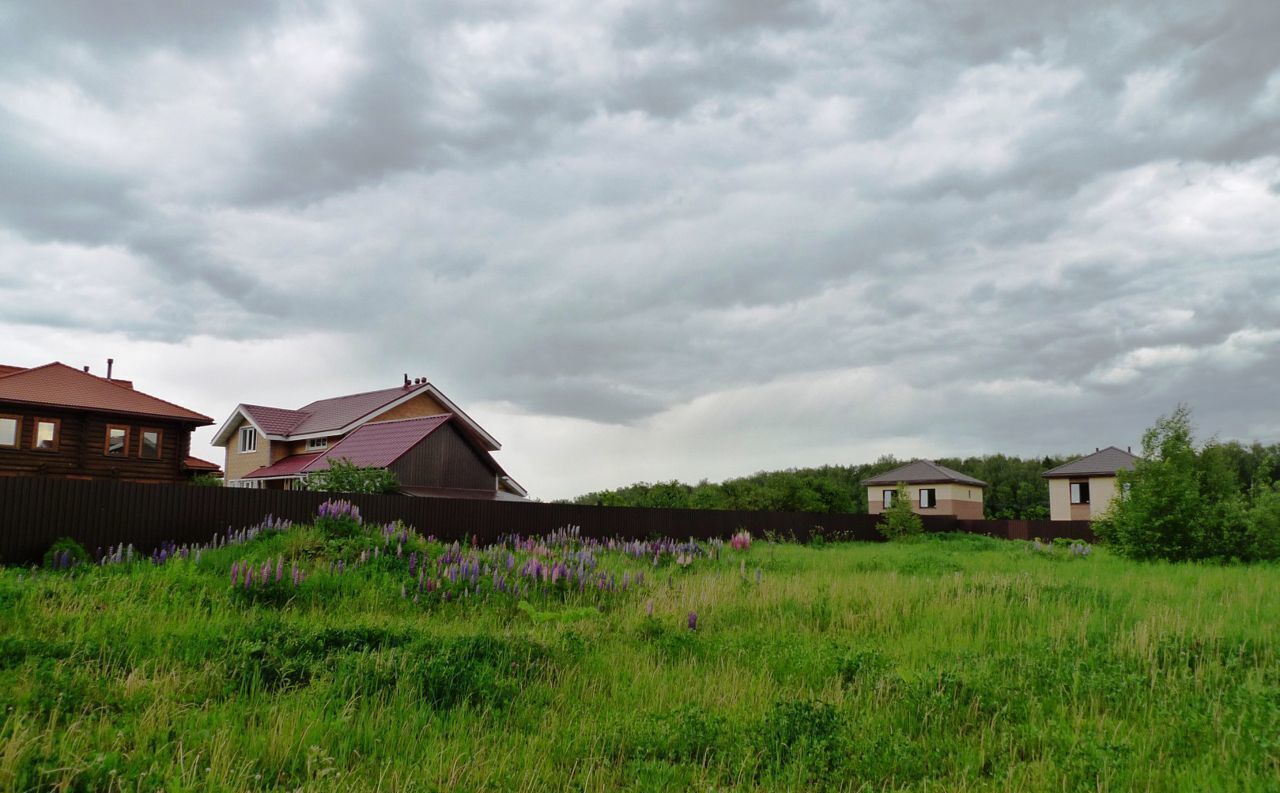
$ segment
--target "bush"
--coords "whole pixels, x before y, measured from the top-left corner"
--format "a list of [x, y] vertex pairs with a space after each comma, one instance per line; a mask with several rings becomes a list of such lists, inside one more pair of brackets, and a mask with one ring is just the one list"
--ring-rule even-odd
[[344, 493], [362, 493], [379, 494], [396, 492], [399, 487], [398, 478], [394, 472], [382, 468], [372, 467], [359, 467], [346, 458], [330, 461], [328, 469], [308, 474], [302, 481], [303, 488], [310, 491]]
[[89, 564], [91, 560], [87, 550], [79, 543], [69, 538], [64, 537], [55, 541], [46, 552], [43, 558], [43, 565], [46, 569], [59, 570], [69, 570], [80, 566]]
[[1254, 489], [1252, 507], [1243, 495], [1226, 446], [1212, 442], [1196, 450], [1189, 408], [1180, 405], [1170, 416], [1161, 416], [1143, 436], [1143, 456], [1132, 470], [1118, 473], [1118, 494], [1107, 513], [1094, 523], [1098, 537], [1124, 555], [1136, 559], [1194, 560], [1199, 559], [1234, 559], [1250, 561], [1280, 557], [1279, 505], [1268, 482], [1260, 482]]
[[224, 481], [222, 477], [211, 474], [197, 474], [189, 479], [189, 484], [193, 486], [206, 487], [220, 487], [224, 486]]
[[879, 528], [882, 534], [889, 540], [898, 540], [920, 535], [923, 530], [923, 522], [919, 515], [913, 510], [910, 494], [905, 484], [899, 483], [893, 496], [891, 505], [882, 514], [882, 521]]

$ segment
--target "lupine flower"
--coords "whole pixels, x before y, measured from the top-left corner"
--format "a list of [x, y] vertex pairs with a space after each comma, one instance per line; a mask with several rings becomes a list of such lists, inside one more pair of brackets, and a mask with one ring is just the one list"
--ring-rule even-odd
[[231, 586], [234, 587], [237, 585], [239, 576], [240, 566], [238, 562], [232, 564], [230, 575], [231, 581]]
[[688, 628], [691, 630], [697, 630], [697, 623], [698, 619], [696, 611], [690, 611], [688, 617]]

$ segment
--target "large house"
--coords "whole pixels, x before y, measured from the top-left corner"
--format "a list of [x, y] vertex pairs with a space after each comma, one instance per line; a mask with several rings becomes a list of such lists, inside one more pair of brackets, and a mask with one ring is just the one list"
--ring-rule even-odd
[[493, 437], [425, 378], [410, 379], [406, 374], [402, 386], [318, 400], [294, 410], [241, 403], [220, 428], [212, 443], [225, 448], [226, 484], [231, 487], [279, 489], [294, 489], [310, 473], [327, 469], [332, 461], [345, 459], [363, 467], [382, 467], [396, 473], [402, 492], [410, 495], [522, 500], [527, 494], [496, 462], [491, 453], [502, 448]]
[[32, 368], [9, 365], [0, 366], [0, 476], [42, 476], [83, 479], [105, 479], [149, 483], [185, 482], [197, 474], [218, 473], [217, 465], [189, 456], [191, 430], [214, 423], [211, 418], [134, 389], [131, 381], [112, 378], [113, 361], [109, 360], [106, 377], [56, 362]]
[[979, 520], [984, 517], [983, 498], [987, 483], [931, 461], [920, 459], [862, 481], [868, 490], [868, 505], [870, 514], [880, 514], [892, 504], [898, 483], [906, 485], [915, 512], [924, 515], [952, 515], [959, 518]]
[[1132, 470], [1140, 458], [1125, 450], [1112, 446], [1047, 471], [1041, 475], [1049, 480], [1051, 520], [1091, 520], [1103, 514], [1109, 507], [1116, 493], [1117, 473], [1122, 470]]

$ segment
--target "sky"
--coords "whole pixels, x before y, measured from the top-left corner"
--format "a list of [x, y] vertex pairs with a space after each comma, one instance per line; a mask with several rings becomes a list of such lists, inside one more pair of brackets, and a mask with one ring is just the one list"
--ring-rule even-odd
[[[1191, 406], [1201, 436], [1280, 442], [1280, 4], [1270, 0], [1138, 2], [719, 0], [496, 0], [308, 2], [130, 0], [0, 1], [0, 363], [38, 365], [55, 359], [103, 373], [108, 356], [140, 389], [223, 420], [242, 402], [294, 408], [318, 398], [395, 386], [405, 374], [427, 377], [503, 443], [498, 461], [537, 498], [552, 499], [643, 480], [717, 480], [762, 470], [924, 456], [1069, 453], [1138, 443], [1143, 429], [1181, 402]], [[213, 427], [196, 431], [193, 452], [221, 462]]]

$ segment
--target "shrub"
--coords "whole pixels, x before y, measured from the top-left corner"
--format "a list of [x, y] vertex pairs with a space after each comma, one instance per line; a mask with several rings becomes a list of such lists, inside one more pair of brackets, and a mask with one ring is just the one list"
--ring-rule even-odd
[[919, 515], [914, 512], [909, 492], [905, 484], [899, 483], [895, 491], [891, 505], [882, 513], [882, 521], [879, 528], [882, 534], [889, 540], [898, 540], [920, 535], [923, 530], [923, 522]]
[[91, 560], [87, 551], [81, 544], [69, 538], [64, 537], [55, 541], [46, 552], [43, 558], [43, 566], [48, 569], [57, 570], [69, 570], [80, 566], [89, 564]]
[[394, 472], [382, 468], [372, 467], [359, 467], [346, 458], [330, 461], [328, 469], [308, 474], [302, 481], [303, 488], [310, 491], [344, 493], [362, 493], [379, 494], [396, 492], [399, 486], [398, 479]]
[[1132, 471], [1121, 471], [1118, 476], [1119, 491], [1108, 512], [1094, 523], [1098, 537], [1126, 556], [1139, 559], [1192, 560], [1210, 558], [1252, 560], [1276, 558], [1280, 548], [1275, 515], [1277, 508], [1269, 483], [1259, 483], [1254, 491], [1252, 508], [1242, 494], [1225, 446], [1211, 443], [1196, 449], [1189, 408], [1180, 405], [1170, 416], [1161, 416], [1143, 436], [1143, 456]]
[[193, 486], [208, 487], [220, 487], [224, 486], [224, 481], [222, 477], [211, 474], [198, 474], [189, 479], [189, 484]]
[[331, 500], [322, 503], [318, 509], [315, 525], [324, 535], [334, 538], [343, 538], [355, 536], [361, 531], [362, 521], [359, 508], [347, 500]]

